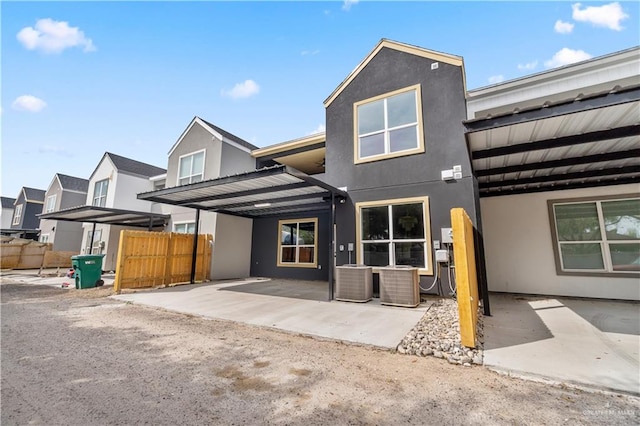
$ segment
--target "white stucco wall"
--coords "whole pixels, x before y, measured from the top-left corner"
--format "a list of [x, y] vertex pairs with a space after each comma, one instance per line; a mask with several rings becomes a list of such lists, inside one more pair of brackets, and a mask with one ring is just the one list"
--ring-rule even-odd
[[231, 216], [220, 213], [217, 217], [212, 258], [212, 262], [211, 279], [220, 279], [243, 278], [250, 276], [251, 252], [252, 227], [253, 223], [252, 219]]
[[485, 198], [480, 199], [486, 258], [488, 285], [490, 291], [615, 299], [640, 300], [640, 278], [566, 276], [556, 274], [552, 237], [547, 205], [547, 200], [638, 193], [638, 184], [604, 187]]

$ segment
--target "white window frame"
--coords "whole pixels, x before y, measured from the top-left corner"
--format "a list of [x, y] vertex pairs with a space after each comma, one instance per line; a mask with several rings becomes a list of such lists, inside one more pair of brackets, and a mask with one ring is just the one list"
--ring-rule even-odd
[[47, 213], [55, 211], [56, 204], [57, 198], [57, 194], [54, 194], [47, 197], [46, 205], [45, 209], [45, 213]]
[[[425, 152], [423, 124], [421, 86], [418, 84], [361, 101], [354, 103], [354, 163], [357, 164], [397, 157], [411, 155]], [[388, 120], [387, 99], [393, 96], [412, 91], [415, 93], [416, 109], [416, 121], [391, 128], [388, 127]], [[359, 134], [358, 107], [381, 100], [384, 101], [384, 129], [369, 133]], [[390, 131], [416, 126], [417, 142], [416, 147], [394, 152], [390, 152], [390, 142], [389, 135]], [[360, 137], [370, 136], [379, 133], [384, 133], [384, 141], [385, 151], [384, 153], [363, 157], [360, 154]]]
[[19, 204], [15, 206], [14, 211], [14, 216], [12, 224], [15, 225], [19, 225], [21, 220], [23, 207], [23, 204]]
[[[548, 200], [552, 238], [554, 246], [554, 255], [556, 262], [556, 271], [560, 275], [601, 276], [631, 276], [636, 277], [640, 276], [640, 271], [622, 271], [613, 269], [613, 263], [610, 248], [610, 244], [636, 244], [640, 243], [640, 239], [616, 240], [608, 240], [606, 233], [606, 227], [602, 205], [603, 203], [630, 200], [640, 200], [640, 197], [633, 195], [629, 196], [593, 197], [575, 199], [561, 200]], [[560, 241], [558, 234], [555, 206], [566, 205], [572, 204], [595, 204], [598, 218], [598, 225], [600, 229], [600, 238], [592, 240], [568, 241]], [[573, 269], [564, 267], [564, 261], [561, 248], [563, 244], [569, 245], [574, 244], [599, 244], [603, 263], [603, 269]]]
[[98, 237], [93, 240], [93, 247], [90, 248], [92, 231], [91, 230], [87, 231], [87, 238], [85, 246], [85, 254], [100, 254], [101, 250], [100, 242], [102, 241], [102, 229], [96, 229], [94, 234]]
[[[357, 263], [364, 264], [364, 244], [371, 243], [384, 243], [389, 244], [389, 266], [395, 265], [395, 243], [424, 243], [425, 267], [418, 269], [420, 275], [433, 275], [433, 266], [431, 244], [430, 209], [429, 208], [429, 197], [411, 197], [413, 198], [393, 199], [356, 203], [356, 232], [357, 250], [356, 255]], [[423, 221], [424, 227], [423, 238], [415, 239], [395, 239], [393, 236], [393, 223], [392, 206], [411, 204], [420, 204], [421, 202], [423, 209]], [[388, 207], [389, 222], [389, 238], [381, 240], [362, 240], [363, 229], [362, 214], [363, 209], [373, 207]], [[374, 266], [372, 271], [379, 272], [378, 267]]]
[[[277, 264], [278, 267], [317, 268], [318, 256], [318, 252], [317, 248], [318, 242], [318, 217], [312, 217], [310, 218], [302, 218], [279, 220], [278, 223], [278, 231]], [[295, 244], [287, 245], [282, 245], [282, 225], [296, 225], [296, 229], [299, 230], [300, 223], [314, 223], [314, 244], [300, 244], [299, 241], [295, 241]], [[300, 248], [313, 248], [313, 262], [300, 262], [299, 258]], [[282, 256], [283, 248], [295, 248], [296, 257], [295, 262], [282, 262]]]
[[[195, 232], [195, 221], [183, 221], [179, 222], [174, 222], [173, 225], [173, 232], [176, 233], [194, 234]], [[189, 232], [190, 225], [193, 225], [193, 229]], [[184, 231], [177, 229], [181, 227], [184, 226]]]
[[[178, 160], [177, 179], [177, 186], [193, 183], [193, 178], [197, 176], [201, 176], [199, 181], [204, 181], [204, 176], [206, 156], [206, 149], [196, 151], [183, 155], [179, 156]], [[189, 157], [193, 157], [199, 153], [203, 153], [202, 166], [202, 171], [199, 173], [193, 173], [193, 159], [191, 160], [190, 173], [191, 174], [180, 177], [181, 168], [181, 164], [183, 160]], [[188, 179], [188, 182], [182, 183], [180, 182], [184, 179]]]
[[92, 204], [93, 206], [104, 207], [106, 206], [107, 197], [109, 184], [109, 178], [95, 182], [94, 187], [93, 199]]

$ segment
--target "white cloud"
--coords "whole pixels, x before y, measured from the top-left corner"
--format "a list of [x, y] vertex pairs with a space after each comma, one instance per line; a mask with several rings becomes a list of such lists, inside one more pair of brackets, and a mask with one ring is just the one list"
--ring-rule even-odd
[[15, 99], [12, 104], [12, 108], [19, 111], [38, 112], [45, 108], [47, 105], [45, 101], [41, 99], [31, 95], [22, 95]]
[[321, 51], [317, 50], [309, 51], [311, 50], [305, 50], [301, 52], [301, 55], [304, 56], [311, 55], [309, 56], [316, 55]]
[[568, 34], [572, 32], [574, 27], [574, 24], [568, 22], [564, 22], [561, 20], [557, 20], [554, 26], [555, 33], [556, 32], [562, 34]]
[[259, 93], [260, 89], [259, 85], [254, 81], [250, 79], [240, 83], [238, 83], [230, 90], [223, 89], [220, 95], [234, 99], [247, 98], [251, 96], [255, 95]]
[[524, 71], [529, 71], [533, 70], [537, 67], [538, 63], [538, 61], [536, 60], [531, 62], [523, 64], [518, 64], [517, 67], [519, 70]]
[[580, 3], [576, 3], [571, 6], [573, 11], [572, 15], [573, 19], [580, 22], [588, 22], [595, 26], [608, 28], [616, 31], [620, 31], [624, 28], [619, 24], [623, 20], [629, 18], [629, 15], [625, 14], [621, 6], [617, 1], [612, 3], [600, 6], [589, 6], [581, 9], [582, 5]]
[[38, 148], [38, 152], [40, 153], [47, 154], [53, 154], [67, 157], [72, 156], [73, 156], [73, 153], [63, 147], [59, 147], [50, 145], [43, 145]]
[[345, 11], [349, 11], [353, 5], [358, 4], [359, 2], [359, 0], [344, 0], [342, 7], [343, 10]]
[[311, 135], [319, 133], [324, 133], [326, 130], [326, 126], [323, 124], [319, 124], [315, 130], [313, 130], [306, 135]]
[[55, 21], [49, 18], [37, 20], [35, 27], [25, 27], [18, 32], [17, 38], [27, 50], [38, 50], [47, 53], [61, 53], [65, 48], [82, 47], [84, 52], [88, 52], [95, 51], [96, 49], [91, 39], [85, 37], [84, 32], [77, 27], [70, 27], [68, 22], [60, 21]]
[[491, 76], [488, 78], [488, 82], [491, 84], [496, 84], [501, 82], [504, 81], [504, 76], [502, 75], [493, 75], [495, 76]]
[[592, 56], [582, 50], [575, 50], [568, 48], [564, 48], [557, 52], [556, 52], [552, 58], [544, 63], [546, 68], [554, 68], [590, 59]]

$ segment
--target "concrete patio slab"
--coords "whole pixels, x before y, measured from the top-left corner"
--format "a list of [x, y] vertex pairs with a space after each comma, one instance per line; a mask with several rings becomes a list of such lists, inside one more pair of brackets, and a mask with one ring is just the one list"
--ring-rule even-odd
[[493, 369], [517, 375], [538, 377], [561, 382], [640, 395], [640, 304], [632, 302], [577, 299], [557, 297], [544, 297], [495, 294], [491, 296], [492, 317], [484, 317], [485, 348], [483, 364]]
[[[249, 279], [229, 282], [188, 285], [136, 293], [111, 296], [116, 299], [205, 317], [239, 322], [324, 338], [374, 346], [389, 349], [395, 349], [400, 341], [422, 317], [430, 304], [423, 304], [416, 308], [405, 308], [384, 306], [374, 301], [366, 303], [351, 303], [335, 301], [320, 301], [260, 294], [255, 292], [255, 285], [261, 281]], [[250, 290], [246, 292], [238, 291], [238, 286], [246, 284]], [[233, 287], [233, 291], [224, 290]], [[263, 281], [267, 286], [269, 281]]]

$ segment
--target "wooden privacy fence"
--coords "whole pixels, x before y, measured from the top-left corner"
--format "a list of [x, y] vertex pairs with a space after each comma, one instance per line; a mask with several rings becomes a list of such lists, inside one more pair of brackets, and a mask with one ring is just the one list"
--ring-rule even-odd
[[461, 342], [464, 346], [472, 348], [476, 347], [476, 331], [478, 316], [479, 300], [478, 283], [476, 271], [473, 225], [463, 208], [453, 208], [451, 212], [455, 269], [456, 288], [459, 316]]
[[[122, 230], [120, 236], [114, 287], [116, 292], [122, 289], [147, 288], [155, 286], [189, 282], [191, 274], [193, 243], [194, 234], [186, 234]], [[195, 281], [205, 281], [209, 278], [212, 249], [212, 235], [198, 235]]]

